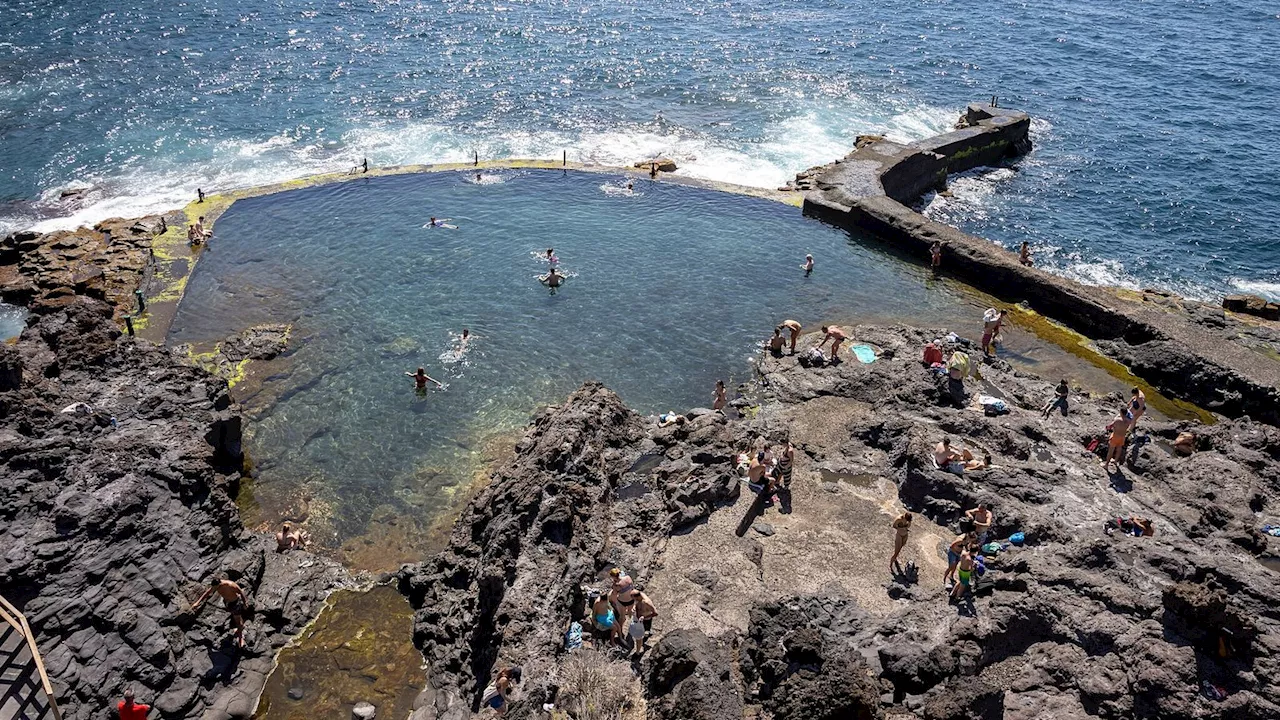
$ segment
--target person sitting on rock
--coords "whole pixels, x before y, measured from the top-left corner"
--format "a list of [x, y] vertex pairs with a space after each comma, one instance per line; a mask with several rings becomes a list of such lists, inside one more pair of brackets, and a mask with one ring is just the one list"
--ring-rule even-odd
[[1042, 417], [1047, 420], [1054, 409], [1059, 408], [1064, 418], [1068, 413], [1068, 406], [1069, 388], [1067, 380], [1063, 378], [1055, 389], [1055, 397], [1047, 403], [1042, 409]]
[[200, 242], [206, 242], [211, 236], [211, 232], [206, 230], [204, 226], [204, 217], [200, 216], [194, 226], [194, 232]]
[[285, 521], [282, 525], [281, 531], [276, 534], [277, 546], [277, 552], [283, 553], [295, 549], [301, 549], [309, 539], [306, 532], [296, 528], [291, 521]]
[[597, 634], [608, 634], [611, 640], [615, 642], [619, 639], [619, 629], [617, 625], [616, 618], [612, 605], [608, 597], [596, 590], [591, 590], [588, 594], [588, 598], [591, 602], [591, 609], [592, 615], [591, 624]]
[[781, 334], [781, 326], [775, 328], [774, 335], [768, 340], [768, 348], [771, 354], [775, 357], [780, 357], [785, 344], [785, 340]]
[[987, 536], [994, 521], [994, 516], [989, 504], [984, 502], [979, 504], [977, 508], [973, 508], [965, 512], [965, 516], [972, 521], [977, 543], [980, 545], [987, 543]]
[[820, 330], [825, 334], [823, 338], [819, 344], [814, 347], [820, 351], [828, 340], [832, 340], [832, 346], [830, 360], [831, 363], [839, 362], [838, 354], [841, 344], [848, 338], [844, 331], [835, 326], [829, 326], [823, 325]]
[[944, 437], [940, 443], [935, 447], [934, 456], [935, 465], [940, 469], [959, 475], [963, 475], [965, 468], [963, 455], [957, 452], [952, 449], [949, 437]]
[[748, 471], [747, 479], [749, 487], [757, 493], [764, 492], [767, 481], [768, 472], [770, 468], [766, 460], [766, 450], [760, 450], [752, 457]]
[[1019, 255], [1019, 260], [1022, 265], [1028, 267], [1033, 266], [1033, 261], [1030, 253], [1029, 242], [1023, 241], [1020, 248]]
[[237, 646], [243, 648], [245, 644], [244, 637], [245, 622], [244, 617], [248, 610], [248, 599], [246, 594], [235, 582], [220, 576], [215, 576], [212, 580], [210, 586], [192, 606], [192, 613], [197, 612], [204, 602], [215, 593], [222, 597], [226, 609], [230, 615], [235, 629], [235, 635]]
[[117, 708], [120, 720], [145, 720], [150, 709], [150, 705], [136, 703], [134, 699], [135, 695], [132, 687], [127, 687], [124, 691], [122, 700], [118, 703]]
[[482, 695], [482, 707], [494, 709], [496, 715], [501, 716], [506, 714], [509, 704], [512, 685], [520, 682], [522, 678], [522, 669], [518, 666], [512, 666], [499, 671], [486, 687]]
[[1193, 433], [1184, 431], [1179, 433], [1172, 445], [1174, 449], [1179, 455], [1188, 456], [1195, 452], [1196, 441], [1196, 437]]

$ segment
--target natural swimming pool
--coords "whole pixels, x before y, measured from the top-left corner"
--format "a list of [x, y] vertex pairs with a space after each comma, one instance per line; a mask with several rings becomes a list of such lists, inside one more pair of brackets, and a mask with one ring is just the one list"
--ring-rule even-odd
[[[710, 405], [713, 383], [723, 377], [731, 386], [751, 378], [751, 359], [776, 323], [791, 317], [813, 327], [823, 322], [906, 322], [943, 326], [974, 324], [981, 311], [951, 284], [932, 282], [926, 268], [899, 260], [777, 202], [642, 179], [627, 193], [621, 176], [577, 172], [508, 170], [475, 174], [450, 172], [370, 178], [238, 201], [217, 221], [215, 237], [195, 269], [169, 335], [170, 342], [212, 342], [260, 322], [290, 322], [295, 328], [290, 353], [266, 366], [266, 377], [245, 393], [247, 447], [257, 468], [251, 492], [260, 521], [305, 516], [316, 537], [354, 566], [388, 567], [419, 556], [426, 528], [473, 477], [493, 438], [508, 439], [539, 405], [560, 400], [587, 379], [601, 380], [638, 411], [650, 413]], [[548, 265], [536, 256], [553, 246], [569, 279], [554, 295], [535, 279]], [[418, 396], [407, 373], [421, 366], [447, 386]], [[475, 338], [460, 359], [451, 349], [464, 326]], [[450, 219], [459, 229], [423, 228], [431, 215]], [[799, 268], [807, 252], [815, 254], [817, 269], [810, 278]]]

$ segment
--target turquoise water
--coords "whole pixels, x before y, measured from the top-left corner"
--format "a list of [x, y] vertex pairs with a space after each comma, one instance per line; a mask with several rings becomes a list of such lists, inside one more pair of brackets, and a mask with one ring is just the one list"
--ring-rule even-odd
[[842, 156], [858, 133], [882, 132], [903, 140], [947, 129], [965, 102], [997, 96], [1036, 115], [1036, 151], [1014, 171], [957, 182], [955, 198], [934, 201], [929, 212], [1013, 246], [1028, 238], [1044, 266], [1089, 282], [1161, 286], [1203, 296], [1234, 288], [1280, 295], [1280, 251], [1272, 224], [1280, 212], [1280, 146], [1271, 139], [1280, 108], [1280, 75], [1274, 71], [1280, 20], [1275, 3], [1261, 0], [1126, 2], [1087, 0], [1005, 3], [821, 0], [800, 4], [756, 0], [710, 5], [676, 0], [532, 2], [315, 0], [98, 3], [15, 0], [6, 3], [0, 55], [0, 231], [42, 220], [48, 228], [186, 204], [197, 188], [228, 188], [350, 167], [366, 156], [375, 164], [464, 160], [472, 155], [561, 157], [604, 163], [632, 161], [657, 152], [676, 157], [686, 174], [770, 187], [810, 165]]
[[[617, 176], [550, 171], [487, 173], [477, 185], [471, 172], [374, 178], [239, 201], [216, 223], [216, 236], [191, 277], [169, 340], [211, 342], [258, 322], [293, 322], [296, 351], [267, 368], [272, 376], [246, 405], [253, 416], [248, 444], [259, 474], [253, 489], [266, 517], [280, 517], [303, 494], [330, 514], [319, 532], [332, 545], [365, 533], [371, 517], [391, 514], [421, 523], [449, 502], [451, 487], [466, 482], [487, 438], [523, 427], [537, 405], [560, 400], [587, 379], [601, 380], [646, 414], [709, 405], [716, 379], [734, 384], [751, 379], [751, 361], [775, 324], [792, 317], [807, 325], [836, 320], [871, 322], [894, 318], [933, 324], [973, 323], [981, 311], [929, 281], [925, 268], [904, 264], [778, 202], [641, 180], [629, 195]], [[536, 256], [553, 246], [568, 279], [554, 295], [535, 278], [548, 267]], [[420, 366], [447, 387], [418, 396], [407, 373]], [[466, 354], [452, 352], [463, 327], [475, 335]], [[451, 219], [457, 230], [423, 228], [430, 215]], [[799, 267], [806, 253], [814, 253], [818, 269], [807, 279]]]
[[26, 325], [27, 312], [22, 308], [0, 302], [0, 340], [5, 340], [19, 336]]

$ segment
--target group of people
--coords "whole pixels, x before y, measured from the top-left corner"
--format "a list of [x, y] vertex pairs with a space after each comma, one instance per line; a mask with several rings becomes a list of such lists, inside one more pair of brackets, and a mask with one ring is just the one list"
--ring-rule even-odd
[[187, 232], [187, 240], [189, 245], [194, 246], [202, 244], [208, 241], [213, 233], [205, 228], [205, 220], [204, 216], [199, 216], [197, 222], [188, 225]]
[[789, 491], [793, 475], [796, 455], [795, 446], [788, 441], [780, 452], [775, 453], [769, 444], [764, 444], [754, 451], [739, 453], [735, 459], [735, 467], [740, 477], [745, 477], [749, 488], [754, 492], [762, 494], [771, 501], [776, 497], [776, 493]]
[[[415, 391], [419, 394], [425, 394], [429, 383], [435, 384], [438, 388], [443, 389], [445, 385], [440, 381], [427, 375], [424, 367], [418, 367], [416, 372], [404, 372], [405, 375], [413, 378], [415, 383]], [[470, 345], [472, 337], [468, 328], [463, 328], [451, 353], [456, 359], [464, 356]]]
[[632, 657], [637, 657], [644, 652], [645, 639], [652, 629], [653, 620], [659, 615], [653, 601], [635, 584], [633, 579], [616, 566], [609, 573], [611, 585], [607, 594], [593, 589], [588, 592], [592, 626], [598, 634], [607, 636], [614, 644], [624, 647], [629, 639]]
[[[947, 243], [939, 241], [934, 241], [929, 248], [931, 267], [935, 273], [939, 271], [941, 267], [942, 257], [943, 251]], [[1035, 264], [1031, 254], [1029, 242], [1022, 240], [1019, 250], [1018, 257], [1020, 264], [1026, 267], [1031, 267]]]
[[1107, 452], [1103, 462], [1109, 471], [1115, 471], [1123, 460], [1125, 444], [1129, 435], [1136, 430], [1137, 423], [1146, 410], [1146, 401], [1145, 394], [1139, 387], [1132, 387], [1129, 404], [1119, 407], [1119, 412], [1106, 429], [1109, 434]]
[[966, 448], [958, 452], [953, 449], [949, 437], [945, 437], [935, 446], [934, 455], [934, 462], [937, 468], [962, 476], [967, 471], [985, 470], [991, 466], [992, 459], [989, 453], [984, 454], [982, 458], [978, 459]]

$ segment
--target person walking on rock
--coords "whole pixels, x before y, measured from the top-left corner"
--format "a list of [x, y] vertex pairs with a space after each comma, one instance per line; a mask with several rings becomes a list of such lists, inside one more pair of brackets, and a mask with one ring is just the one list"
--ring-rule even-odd
[[132, 687], [127, 687], [123, 694], [123, 698], [117, 705], [118, 714], [120, 720], [146, 720], [150, 707], [149, 705], [134, 702], [134, 691]]
[[1131, 389], [1131, 399], [1129, 405], [1129, 410], [1133, 417], [1130, 431], [1136, 431], [1136, 427], [1139, 420], [1146, 411], [1146, 401], [1145, 394], [1136, 386]]
[[633, 657], [638, 657], [643, 653], [645, 645], [645, 639], [652, 629], [653, 619], [658, 616], [656, 607], [647, 594], [637, 588], [634, 617], [628, 628], [628, 633], [633, 643]]
[[907, 542], [913, 517], [911, 512], [905, 512], [893, 520], [891, 526], [895, 531], [895, 541], [894, 550], [890, 560], [890, 567], [891, 573], [896, 565], [900, 553]]
[[245, 644], [244, 639], [245, 622], [244, 617], [248, 610], [248, 598], [242, 588], [234, 582], [216, 575], [211, 582], [210, 586], [192, 606], [193, 613], [198, 611], [202, 604], [215, 593], [222, 597], [226, 609], [230, 615], [235, 629], [235, 635], [237, 646], [243, 648]]
[[955, 583], [949, 596], [953, 599], [960, 599], [965, 591], [971, 591], [974, 562], [970, 547], [966, 545], [961, 548], [956, 569], [959, 581]]

